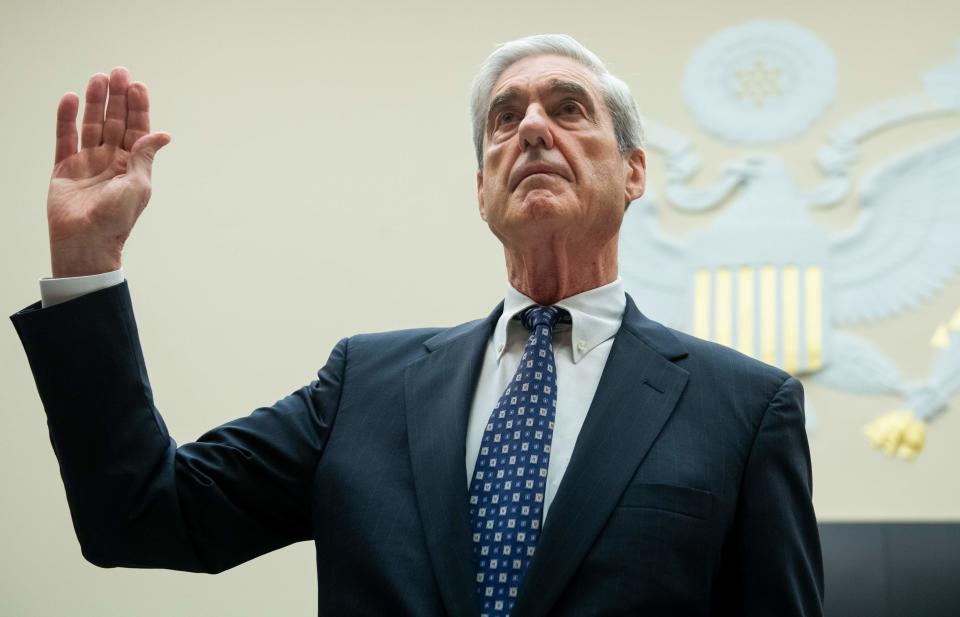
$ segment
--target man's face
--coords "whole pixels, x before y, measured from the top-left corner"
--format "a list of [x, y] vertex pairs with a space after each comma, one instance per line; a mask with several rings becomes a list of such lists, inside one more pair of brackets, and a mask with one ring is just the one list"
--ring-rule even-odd
[[521, 248], [533, 243], [573, 237], [586, 248], [605, 244], [618, 233], [625, 205], [643, 193], [645, 174], [643, 150], [637, 149], [624, 155], [620, 153], [612, 122], [596, 77], [574, 60], [562, 56], [542, 55], [523, 59], [507, 68], [492, 89], [484, 141], [483, 169], [477, 175], [480, 214], [506, 247]]

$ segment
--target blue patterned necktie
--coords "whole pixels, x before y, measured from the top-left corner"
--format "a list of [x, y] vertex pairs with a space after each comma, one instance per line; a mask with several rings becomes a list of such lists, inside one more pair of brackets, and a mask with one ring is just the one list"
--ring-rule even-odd
[[552, 342], [553, 328], [565, 311], [556, 307], [536, 305], [526, 309], [520, 319], [531, 332], [516, 372], [493, 411], [484, 432], [469, 491], [474, 566], [482, 617], [504, 617], [509, 615], [515, 604], [519, 588], [534, 552], [541, 525], [546, 481], [556, 410], [556, 369]]

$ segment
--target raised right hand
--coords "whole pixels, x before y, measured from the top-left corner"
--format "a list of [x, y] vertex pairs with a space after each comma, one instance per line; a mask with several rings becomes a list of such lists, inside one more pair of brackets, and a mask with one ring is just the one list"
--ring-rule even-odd
[[170, 141], [170, 135], [163, 132], [150, 133], [148, 91], [142, 82], [131, 83], [128, 70], [118, 66], [108, 76], [102, 73], [93, 75], [88, 83], [79, 152], [77, 148], [77, 118], [80, 98], [72, 91], [61, 98], [57, 113], [56, 156], [48, 193], [47, 212], [53, 277], [83, 276], [115, 270], [120, 267], [123, 246], [140, 214], [148, 203], [151, 193], [151, 171], [155, 153]]

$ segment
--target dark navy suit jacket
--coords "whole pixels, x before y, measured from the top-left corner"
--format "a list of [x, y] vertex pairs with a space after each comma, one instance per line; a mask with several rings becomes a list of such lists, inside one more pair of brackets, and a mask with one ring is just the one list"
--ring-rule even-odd
[[[176, 447], [154, 405], [126, 282], [44, 310], [37, 303], [12, 316], [35, 375], [83, 556], [97, 566], [162, 568], [215, 573], [297, 541], [315, 541], [320, 615], [477, 616], [464, 458], [467, 419], [484, 351], [503, 305], [483, 319], [446, 329], [422, 329], [353, 336], [340, 341], [313, 382], [272, 405], [207, 432], [195, 442]], [[673, 331], [641, 315], [629, 295], [623, 320], [567, 470], [552, 505], [518, 599], [514, 616], [632, 615], [673, 617], [717, 615], [820, 616], [823, 591], [820, 544], [811, 497], [812, 481], [800, 383], [784, 373], [728, 349]]]

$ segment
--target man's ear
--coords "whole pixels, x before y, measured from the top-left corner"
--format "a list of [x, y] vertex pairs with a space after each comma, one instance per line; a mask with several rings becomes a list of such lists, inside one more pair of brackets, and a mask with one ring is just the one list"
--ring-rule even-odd
[[477, 181], [477, 191], [478, 205], [480, 213], [481, 218], [486, 222], [486, 214], [482, 188], [483, 186], [483, 180], [482, 171], [478, 170], [476, 175]]
[[624, 157], [625, 185], [625, 205], [642, 196], [645, 190], [646, 173], [645, 164], [645, 152], [640, 148], [634, 148], [628, 155]]

